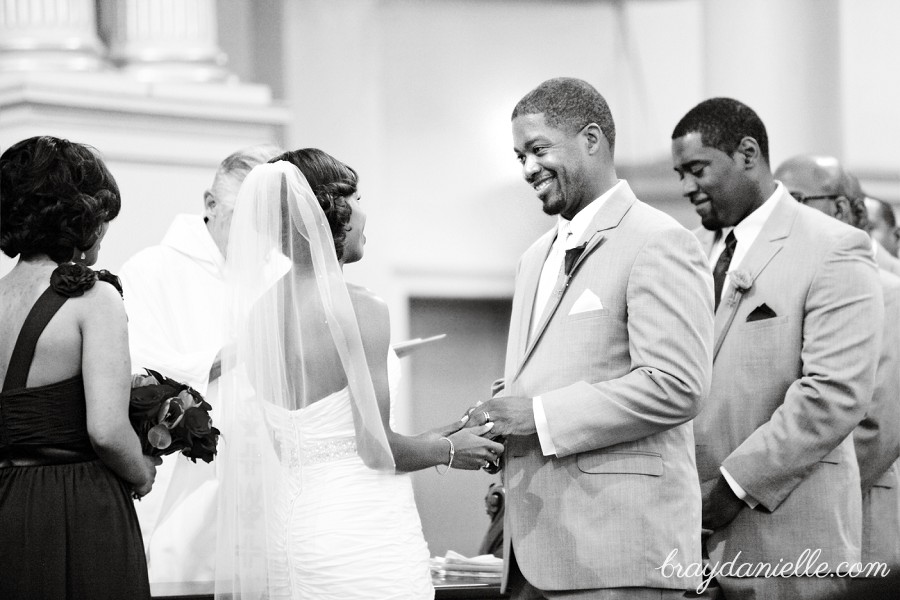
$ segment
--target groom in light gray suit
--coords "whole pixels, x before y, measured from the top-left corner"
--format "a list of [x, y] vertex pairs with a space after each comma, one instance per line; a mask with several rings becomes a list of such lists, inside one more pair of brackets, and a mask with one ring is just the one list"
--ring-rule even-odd
[[[712, 531], [707, 545], [712, 565], [734, 561], [734, 567], [717, 578], [727, 600], [757, 598], [794, 600], [822, 598], [845, 587], [848, 580], [837, 576], [845, 563], [860, 561], [861, 519], [860, 477], [851, 433], [865, 415], [873, 392], [884, 310], [881, 289], [867, 234], [797, 202], [770, 172], [766, 127], [752, 109], [731, 98], [714, 98], [698, 104], [682, 118], [672, 133], [673, 164], [682, 181], [683, 194], [693, 203], [705, 228], [697, 232], [713, 266], [717, 302], [712, 387], [704, 409], [694, 422], [705, 528]], [[788, 562], [793, 568], [768, 577], [760, 565], [784, 566]]]
[[494, 421], [493, 433], [507, 436], [503, 475], [507, 493], [504, 528], [505, 586], [515, 598], [655, 599], [679, 597], [699, 584], [700, 546], [700, 492], [696, 472], [691, 419], [699, 412], [711, 380], [712, 284], [708, 264], [696, 238], [670, 217], [638, 200], [626, 181], [617, 179], [613, 159], [616, 127], [604, 98], [584, 80], [556, 78], [543, 83], [520, 100], [512, 115], [513, 142], [526, 181], [534, 188], [546, 214], [559, 215], [558, 223], [525, 252], [518, 267], [502, 391], [469, 413], [471, 425]]

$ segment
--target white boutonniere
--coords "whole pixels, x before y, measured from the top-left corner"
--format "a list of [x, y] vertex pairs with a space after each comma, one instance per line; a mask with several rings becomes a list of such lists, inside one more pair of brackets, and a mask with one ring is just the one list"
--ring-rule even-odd
[[728, 275], [734, 289], [729, 300], [730, 305], [735, 304], [742, 295], [751, 289], [754, 280], [748, 272], [741, 270], [736, 270], [734, 271], [729, 271]]

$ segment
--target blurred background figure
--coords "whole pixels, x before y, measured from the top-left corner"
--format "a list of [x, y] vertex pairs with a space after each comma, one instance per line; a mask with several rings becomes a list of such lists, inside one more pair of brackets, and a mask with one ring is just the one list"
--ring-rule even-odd
[[900, 240], [900, 230], [897, 226], [895, 214], [890, 204], [882, 200], [866, 196], [865, 201], [869, 224], [869, 233], [878, 244], [894, 257], [898, 255], [898, 240]]
[[505, 490], [500, 482], [490, 484], [485, 500], [486, 512], [490, 519], [490, 523], [478, 551], [479, 555], [491, 554], [503, 558], [503, 523], [505, 512]]
[[[862, 212], [859, 216], [863, 224], [855, 226], [863, 228], [871, 235], [873, 252], [876, 262], [880, 268], [896, 275], [900, 275], [900, 260], [896, 259], [898, 244], [896, 223], [894, 214], [890, 204], [869, 197], [863, 190], [859, 179], [852, 173], [843, 168], [843, 188], [847, 198], [859, 199], [857, 207], [862, 206]], [[828, 156], [822, 158], [828, 161]], [[837, 162], [832, 157], [830, 160]]]
[[[900, 491], [898, 487], [900, 448], [900, 278], [880, 268], [879, 273], [884, 299], [885, 315], [881, 349], [876, 374], [876, 381], [871, 404], [863, 420], [853, 433], [861, 480], [863, 518], [861, 562], [865, 565], [878, 561], [892, 566], [900, 564]], [[800, 155], [788, 159], [777, 168], [775, 175], [798, 200], [856, 228], [866, 230], [868, 221], [866, 201], [854, 177], [846, 172], [836, 158], [824, 156]], [[882, 247], [875, 252], [885, 252]]]
[[[137, 372], [150, 368], [190, 385], [204, 395], [213, 407], [211, 415], [215, 423], [223, 341], [223, 272], [230, 225], [235, 201], [242, 182], [252, 168], [281, 153], [281, 148], [266, 144], [241, 149], [222, 160], [209, 189], [204, 194], [204, 214], [182, 214], [176, 216], [160, 244], [138, 252], [123, 265], [120, 274], [123, 283], [129, 330], [132, 369]], [[167, 457], [159, 470], [159, 479], [155, 493], [137, 506], [147, 554], [151, 582], [212, 581], [215, 537], [215, 463], [192, 463], [176, 454]]]

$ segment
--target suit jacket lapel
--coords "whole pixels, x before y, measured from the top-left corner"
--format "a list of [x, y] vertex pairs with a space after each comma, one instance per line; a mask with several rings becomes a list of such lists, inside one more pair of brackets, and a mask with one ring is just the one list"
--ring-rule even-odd
[[[789, 236], [799, 205], [785, 193], [778, 202], [759, 234], [741, 263], [736, 269], [729, 269], [729, 273], [740, 272], [746, 276], [751, 287], [757, 278], [784, 245], [784, 239]], [[734, 277], [730, 276], [723, 298], [715, 317], [715, 340], [713, 356], [714, 362], [743, 298], [743, 291], [738, 290], [734, 282]]]
[[[520, 321], [526, 328], [521, 331], [519, 347], [525, 346], [514, 377], [518, 376], [550, 322], [565, 294], [571, 280], [576, 274], [579, 267], [593, 251], [599, 247], [607, 236], [607, 231], [616, 227], [636, 200], [635, 195], [627, 185], [608, 198], [605, 203], [586, 230], [583, 238], [587, 238], [585, 249], [575, 262], [568, 276], [562, 274], [558, 279], [554, 291], [551, 295], [542, 313], [540, 323], [528, 342], [531, 324], [530, 317], [533, 312], [537, 286], [544, 261], [531, 267], [527, 276], [528, 288], [523, 284], [522, 292], [526, 294], [523, 305], [524, 313]], [[540, 256], [545, 259], [554, 238], [550, 237], [544, 252], [536, 252], [534, 256]]]
[[[561, 272], [556, 282], [553, 292], [549, 298], [540, 318], [540, 322], [535, 332], [527, 346], [523, 360], [530, 355], [536, 343], [542, 336], [550, 320], [555, 313], [567, 290], [571, 279], [574, 275], [577, 268], [590, 252], [600, 244], [605, 236], [600, 232], [595, 232], [590, 241], [586, 246], [584, 252], [574, 264], [568, 275]], [[532, 299], [532, 309], [533, 307], [533, 297]]]
[[701, 227], [694, 230], [693, 232], [700, 242], [704, 252], [707, 257], [711, 256], [712, 249], [717, 239], [718, 231], [711, 231]]

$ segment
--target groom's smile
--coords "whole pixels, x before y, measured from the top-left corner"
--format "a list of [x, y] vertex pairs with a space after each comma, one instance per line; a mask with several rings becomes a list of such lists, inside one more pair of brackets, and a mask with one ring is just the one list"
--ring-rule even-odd
[[547, 191], [555, 178], [550, 175], [546, 175], [532, 182], [532, 186], [535, 190], [540, 198], [544, 201], [543, 197]]

